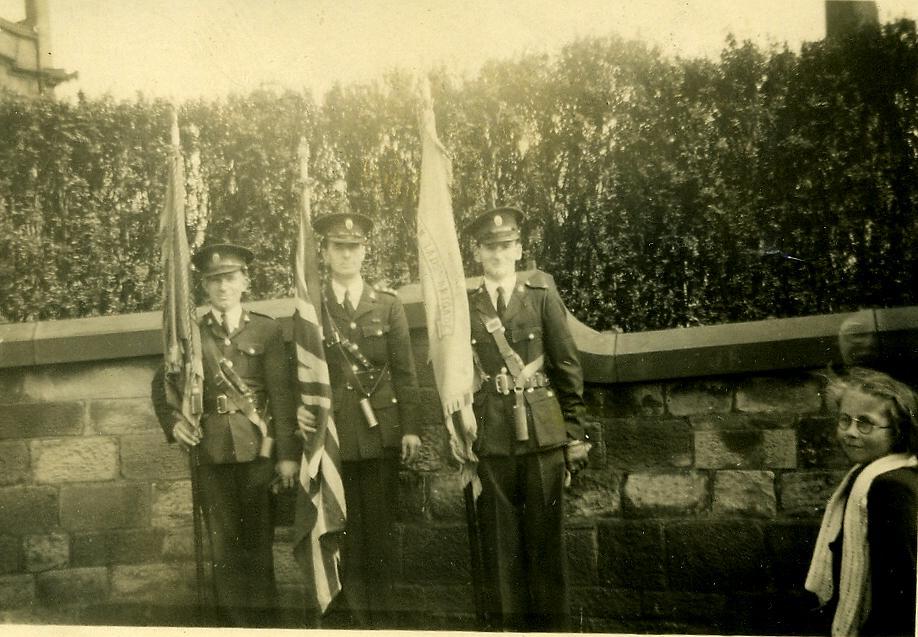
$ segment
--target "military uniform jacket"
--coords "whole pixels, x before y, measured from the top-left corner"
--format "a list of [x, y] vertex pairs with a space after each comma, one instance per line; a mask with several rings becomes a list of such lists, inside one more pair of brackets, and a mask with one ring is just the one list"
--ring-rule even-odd
[[[332, 402], [342, 458], [347, 461], [383, 457], [384, 448], [399, 448], [403, 435], [418, 434], [419, 424], [412, 407], [416, 403], [417, 381], [406, 315], [401, 302], [393, 291], [367, 285], [352, 316], [335, 298], [329, 282], [324, 287], [325, 316], [324, 336], [333, 396]], [[378, 424], [371, 428], [360, 403], [366, 397]], [[360, 355], [369, 363], [369, 368], [365, 367], [353, 350], [355, 346]]]
[[[232, 368], [254, 393], [256, 406], [268, 425], [268, 435], [274, 439], [277, 460], [298, 460], [301, 453], [301, 447], [295, 435], [296, 419], [292, 380], [281, 325], [271, 317], [243, 309], [239, 327], [229, 335], [211, 312], [206, 313], [199, 322], [202, 341], [209, 340], [215, 344], [220, 356], [232, 362]], [[201, 462], [214, 464], [252, 461], [257, 457], [261, 446], [261, 434], [243, 412], [218, 413], [218, 397], [223, 393], [214, 382], [216, 371], [206, 355], [204, 357], [203, 416], [201, 421], [204, 437], [199, 447]], [[164, 429], [169, 442], [173, 441], [170, 422]]]
[[524, 396], [527, 408], [528, 441], [518, 443], [514, 432], [513, 407], [516, 398], [511, 390], [509, 395], [498, 393], [494, 379], [506, 365], [492, 335], [485, 328], [485, 320], [497, 316], [484, 284], [469, 293], [472, 344], [477, 357], [476, 364], [484, 380], [481, 387], [474, 397], [474, 409], [478, 425], [477, 451], [481, 456], [526, 453], [564, 446], [569, 440], [583, 439], [583, 375], [575, 343], [567, 325], [566, 311], [559, 296], [544, 273], [537, 272], [524, 282], [519, 275], [502, 321], [508, 342], [526, 364], [545, 354], [544, 370], [550, 382], [548, 387], [525, 389]]

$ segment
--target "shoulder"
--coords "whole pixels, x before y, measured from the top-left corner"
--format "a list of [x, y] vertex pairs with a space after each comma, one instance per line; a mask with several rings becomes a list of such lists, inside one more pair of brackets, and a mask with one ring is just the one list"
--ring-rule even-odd
[[401, 304], [397, 291], [387, 286], [379, 284], [368, 285], [369, 296], [372, 301], [378, 305], [388, 307]]
[[520, 279], [524, 284], [526, 288], [534, 290], [549, 290], [554, 288], [554, 281], [552, 276], [545, 272], [539, 270], [535, 270], [524, 275], [523, 273], [519, 274]]
[[900, 468], [877, 476], [871, 484], [867, 500], [868, 510], [899, 510], [906, 511], [910, 509], [914, 511], [918, 505], [918, 470], [911, 468]]
[[246, 310], [246, 313], [250, 321], [253, 325], [260, 326], [277, 325], [278, 321], [274, 317], [252, 310]]

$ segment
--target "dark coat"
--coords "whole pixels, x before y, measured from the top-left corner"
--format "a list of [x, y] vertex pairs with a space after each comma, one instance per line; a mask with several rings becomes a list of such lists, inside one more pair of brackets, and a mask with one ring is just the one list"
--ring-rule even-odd
[[[324, 290], [327, 312], [323, 322], [327, 357], [333, 396], [333, 406], [342, 459], [348, 461], [382, 457], [385, 448], [399, 448], [403, 435], [418, 434], [419, 424], [416, 413], [417, 380], [407, 320], [403, 306], [394, 291], [366, 285], [353, 316], [337, 303], [329, 283]], [[368, 401], [379, 425], [370, 427], [359, 402], [369, 394]], [[350, 344], [368, 361], [370, 368], [366, 370], [344, 341]], [[355, 364], [358, 368], [356, 375], [351, 369]], [[335, 340], [336, 331], [340, 340]]]
[[[292, 379], [281, 327], [274, 318], [244, 309], [239, 327], [229, 336], [210, 312], [199, 321], [202, 343], [206, 338], [215, 343], [221, 356], [232, 362], [234, 370], [254, 393], [261, 414], [268, 422], [268, 433], [275, 441], [276, 459], [298, 460], [302, 450], [295, 434], [296, 421]], [[238, 412], [227, 414], [216, 414], [216, 396], [223, 394], [214, 383], [215, 370], [205, 355], [204, 360], [204, 414], [201, 421], [204, 437], [200, 446], [202, 463], [246, 462], [256, 458], [260, 447], [260, 433], [244, 414]], [[172, 430], [176, 417], [164, 403], [163, 392], [155, 384], [163, 382], [155, 378], [153, 396], [155, 409], [168, 441], [173, 443]]]
[[507, 341], [527, 364], [541, 355], [545, 355], [544, 369], [550, 381], [550, 386], [524, 392], [527, 406], [528, 442], [519, 443], [515, 440], [513, 418], [514, 394], [504, 395], [497, 392], [492, 379], [506, 366], [493, 337], [485, 328], [485, 321], [497, 315], [484, 285], [469, 293], [472, 342], [480, 370], [488, 377], [474, 397], [474, 409], [478, 423], [477, 452], [482, 456], [532, 452], [562, 446], [570, 440], [583, 439], [583, 375], [576, 346], [567, 324], [566, 312], [562, 301], [544, 273], [536, 272], [524, 282], [519, 274], [518, 281], [505, 312], [503, 320]]
[[[871, 609], [859, 633], [862, 637], [915, 634], [916, 576], [916, 551], [918, 544], [918, 469], [902, 468], [876, 476], [871, 485], [867, 497], [869, 559], [871, 575]], [[826, 606], [825, 619], [830, 625], [837, 605], [842, 553], [842, 532], [837, 540], [831, 544], [833, 555], [833, 575], [836, 595]]]

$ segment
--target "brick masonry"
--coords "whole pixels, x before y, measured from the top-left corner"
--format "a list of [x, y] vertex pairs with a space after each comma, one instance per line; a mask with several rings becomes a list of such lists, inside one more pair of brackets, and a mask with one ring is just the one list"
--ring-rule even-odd
[[[802, 581], [824, 503], [847, 466], [835, 448], [833, 419], [817, 374], [801, 372], [587, 387], [592, 465], [575, 477], [566, 497], [568, 568], [575, 625], [584, 630], [627, 632], [803, 632], [807, 626]], [[157, 360], [153, 358], [0, 370], [5, 405], [0, 410], [0, 610], [39, 618], [60, 617], [60, 612], [95, 612], [137, 605], [148, 622], [169, 621], [169, 609], [187, 605], [194, 579], [192, 527], [187, 457], [164, 441], [149, 407], [149, 385]], [[421, 341], [417, 350], [423, 386], [417, 413], [423, 424], [421, 457], [402, 471], [398, 505], [399, 591], [404, 608], [428, 623], [416, 627], [474, 629], [464, 504]], [[279, 528], [274, 552], [284, 604], [294, 608], [303, 594], [300, 572], [291, 556], [292, 498], [278, 499]], [[782, 618], [780, 626], [754, 609], [758, 603]]]

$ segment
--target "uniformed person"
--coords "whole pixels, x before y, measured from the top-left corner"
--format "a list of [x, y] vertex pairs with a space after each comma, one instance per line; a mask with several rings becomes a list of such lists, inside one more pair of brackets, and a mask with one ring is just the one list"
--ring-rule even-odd
[[[360, 273], [372, 220], [360, 214], [336, 213], [315, 218], [315, 231], [322, 236], [321, 256], [329, 275], [323, 289], [324, 305], [323, 330], [333, 398], [332, 402], [339, 441], [347, 515], [342, 561], [343, 600], [347, 603], [345, 625], [356, 627], [391, 627], [395, 620], [394, 577], [398, 570], [394, 523], [398, 488], [399, 459], [406, 462], [415, 458], [421, 445], [417, 420], [411, 412], [418, 386], [404, 307], [393, 290], [367, 284]], [[308, 437], [315, 430], [301, 423], [303, 434]]]
[[277, 621], [276, 594], [272, 549], [274, 530], [269, 503], [269, 490], [272, 482], [288, 488], [296, 484], [301, 447], [296, 434], [296, 421], [290, 371], [280, 324], [272, 318], [244, 308], [240, 300], [249, 287], [248, 267], [254, 258], [250, 250], [233, 244], [212, 244], [201, 248], [192, 260], [201, 277], [211, 308], [200, 321], [204, 371], [202, 431], [198, 433], [178, 415], [160, 417], [167, 439], [187, 449], [196, 447], [199, 460], [198, 477], [212, 552], [219, 621], [238, 626], [271, 626]]
[[563, 302], [544, 274], [537, 272], [525, 281], [517, 276], [516, 265], [523, 254], [519, 227], [524, 214], [517, 208], [501, 207], [481, 213], [466, 229], [473, 240], [475, 260], [483, 266], [483, 283], [469, 294], [472, 342], [476, 367], [483, 384], [473, 397], [478, 429], [477, 450], [482, 491], [477, 503], [485, 574], [484, 591], [490, 628], [526, 631], [568, 630], [568, 607], [562, 513], [564, 484], [569, 475], [586, 465], [589, 443], [584, 441], [583, 416], [583, 376], [575, 344], [568, 327]]

